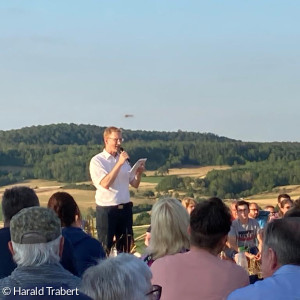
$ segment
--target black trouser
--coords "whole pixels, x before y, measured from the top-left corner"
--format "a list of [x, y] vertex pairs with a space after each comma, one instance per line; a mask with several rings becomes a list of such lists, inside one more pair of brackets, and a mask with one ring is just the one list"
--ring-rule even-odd
[[132, 202], [127, 203], [114, 206], [96, 206], [96, 225], [98, 237], [99, 240], [102, 244], [108, 255], [113, 244], [113, 239], [115, 235], [116, 238], [116, 247], [118, 251], [123, 252], [129, 252], [131, 248], [131, 244], [133, 241], [133, 232], [132, 227], [133, 223], [132, 214]]

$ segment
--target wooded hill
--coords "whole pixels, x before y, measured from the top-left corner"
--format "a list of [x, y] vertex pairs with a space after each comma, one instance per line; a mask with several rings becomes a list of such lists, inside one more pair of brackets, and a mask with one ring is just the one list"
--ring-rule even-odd
[[[231, 170], [210, 172], [205, 179], [195, 179], [189, 189], [200, 187], [206, 194], [223, 196], [248, 195], [267, 190], [279, 185], [300, 184], [300, 143], [294, 143], [286, 142], [262, 143], [244, 142], [224, 137], [220, 137], [211, 133], [183, 132], [185, 131], [169, 132], [123, 130], [124, 140], [123, 146], [129, 153], [133, 163], [139, 158], [147, 157], [147, 169], [167, 174], [168, 168], [186, 166], [227, 165], [232, 166]], [[60, 124], [27, 127], [18, 130], [0, 131], [0, 186], [31, 178], [52, 179], [64, 182], [77, 182], [89, 180], [88, 164], [91, 158], [103, 148], [102, 135], [105, 128], [92, 125]]]

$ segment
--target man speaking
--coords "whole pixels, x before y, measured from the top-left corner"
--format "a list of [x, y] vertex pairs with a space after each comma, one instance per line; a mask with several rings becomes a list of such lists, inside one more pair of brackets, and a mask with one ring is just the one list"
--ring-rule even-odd
[[96, 226], [99, 240], [108, 254], [113, 244], [114, 235], [115, 237], [117, 250], [123, 252], [129, 252], [133, 235], [132, 224], [132, 201], [130, 203], [129, 184], [138, 189], [142, 174], [145, 169], [143, 164], [138, 168], [135, 174], [130, 174], [131, 167], [128, 162], [129, 157], [128, 153], [121, 148], [122, 138], [122, 133], [121, 129], [114, 127], [109, 127], [105, 129], [103, 136], [105, 147], [103, 151], [92, 158], [90, 162], [90, 175], [93, 183], [96, 188]]

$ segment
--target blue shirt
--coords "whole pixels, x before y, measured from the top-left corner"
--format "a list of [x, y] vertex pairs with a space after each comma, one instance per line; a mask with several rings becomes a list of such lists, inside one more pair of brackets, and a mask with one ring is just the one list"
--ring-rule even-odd
[[277, 270], [273, 275], [261, 281], [257, 281], [257, 282], [246, 287], [238, 289], [234, 291], [228, 296], [227, 300], [245, 300], [249, 299], [262, 300], [291, 300], [300, 299], [300, 287], [299, 283], [300, 275], [300, 266], [294, 265], [284, 265]]

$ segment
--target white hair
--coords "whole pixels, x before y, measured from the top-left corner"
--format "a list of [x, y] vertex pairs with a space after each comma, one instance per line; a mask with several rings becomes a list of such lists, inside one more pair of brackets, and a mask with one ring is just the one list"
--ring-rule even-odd
[[18, 266], [38, 266], [46, 263], [50, 264], [54, 264], [60, 261], [59, 251], [61, 236], [60, 236], [54, 240], [47, 243], [27, 244], [22, 244], [16, 243], [12, 241], [12, 245], [14, 252], [13, 258], [15, 262], [16, 262]]
[[102, 261], [98, 265], [88, 268], [82, 276], [81, 291], [90, 297], [95, 300], [142, 300], [151, 299], [150, 296], [145, 295], [151, 290], [151, 282], [152, 274], [150, 268], [141, 260], [131, 254], [121, 253], [116, 257], [112, 257]]

